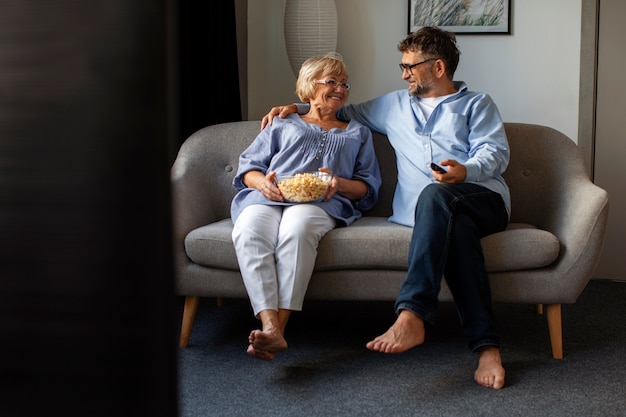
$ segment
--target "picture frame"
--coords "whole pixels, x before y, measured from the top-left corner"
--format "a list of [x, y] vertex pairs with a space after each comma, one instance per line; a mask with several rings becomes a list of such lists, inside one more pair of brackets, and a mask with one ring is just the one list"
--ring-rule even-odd
[[511, 0], [408, 0], [408, 33], [412, 33], [424, 26], [435, 26], [441, 29], [458, 34], [511, 34]]

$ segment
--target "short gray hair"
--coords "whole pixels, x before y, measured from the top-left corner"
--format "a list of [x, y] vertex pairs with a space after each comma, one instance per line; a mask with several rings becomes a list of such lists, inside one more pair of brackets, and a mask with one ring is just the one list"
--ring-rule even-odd
[[341, 55], [335, 52], [330, 52], [323, 56], [313, 57], [306, 60], [301, 66], [296, 84], [296, 93], [302, 102], [308, 103], [314, 97], [314, 93], [318, 80], [326, 76], [342, 76], [348, 77], [348, 71]]

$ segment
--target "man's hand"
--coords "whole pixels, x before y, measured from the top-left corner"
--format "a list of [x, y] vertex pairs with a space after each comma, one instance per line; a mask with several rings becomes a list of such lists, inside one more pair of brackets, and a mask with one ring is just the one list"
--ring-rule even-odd
[[284, 118], [289, 114], [297, 112], [297, 108], [295, 104], [290, 104], [288, 105], [273, 107], [268, 114], [266, 114], [262, 119], [261, 129], [262, 131], [268, 124], [272, 126], [273, 118], [278, 115], [280, 118]]
[[466, 167], [455, 160], [447, 159], [440, 162], [439, 165], [447, 169], [447, 173], [443, 173], [436, 171], [432, 170], [435, 180], [444, 183], [460, 183], [464, 182], [467, 174]]

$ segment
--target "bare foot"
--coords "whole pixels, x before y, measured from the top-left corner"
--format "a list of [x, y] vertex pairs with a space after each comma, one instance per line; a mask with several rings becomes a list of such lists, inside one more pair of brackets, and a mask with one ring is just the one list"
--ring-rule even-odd
[[257, 351], [265, 351], [274, 354], [286, 350], [288, 346], [286, 341], [278, 329], [274, 328], [266, 330], [253, 330], [250, 334], [248, 339], [251, 346]]
[[505, 380], [505, 370], [503, 367], [499, 348], [492, 346], [488, 346], [480, 349], [479, 363], [474, 375], [474, 378], [477, 383], [483, 386], [490, 388], [499, 389], [503, 388]]
[[386, 353], [400, 353], [422, 344], [425, 339], [425, 330], [423, 320], [412, 312], [408, 310], [402, 310], [395, 322], [385, 333], [375, 338], [374, 340], [367, 343], [366, 347], [371, 350]]
[[249, 345], [247, 351], [248, 355], [254, 358], [262, 360], [269, 361], [273, 360], [275, 358], [275, 354], [270, 352], [261, 350], [257, 350], [251, 345]]

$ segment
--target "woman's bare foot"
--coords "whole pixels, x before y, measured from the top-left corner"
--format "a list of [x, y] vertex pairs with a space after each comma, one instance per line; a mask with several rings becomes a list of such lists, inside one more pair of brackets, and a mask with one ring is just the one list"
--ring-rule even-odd
[[248, 339], [252, 348], [257, 351], [263, 351], [275, 354], [286, 350], [288, 346], [286, 341], [278, 329], [274, 328], [266, 330], [253, 330], [250, 334]]
[[280, 309], [276, 310], [270, 309], [266, 309], [258, 312], [258, 317], [262, 322], [262, 330], [252, 330], [248, 338], [249, 345], [247, 351], [248, 355], [261, 360], [273, 360], [277, 353], [281, 352], [287, 349], [288, 346], [283, 334], [292, 310]]
[[367, 343], [366, 347], [371, 350], [386, 353], [400, 353], [422, 344], [425, 339], [425, 329], [423, 320], [411, 311], [407, 310], [402, 310], [395, 322], [385, 333], [375, 338], [374, 340]]
[[251, 345], [249, 345], [247, 351], [248, 355], [254, 358], [267, 361], [270, 361], [274, 359], [276, 355], [273, 353], [266, 351], [261, 350], [257, 350]]
[[503, 388], [505, 380], [505, 370], [503, 367], [499, 348], [492, 346], [488, 346], [482, 348], [479, 352], [479, 363], [474, 375], [474, 378], [477, 383], [483, 386], [490, 388], [499, 389]]

